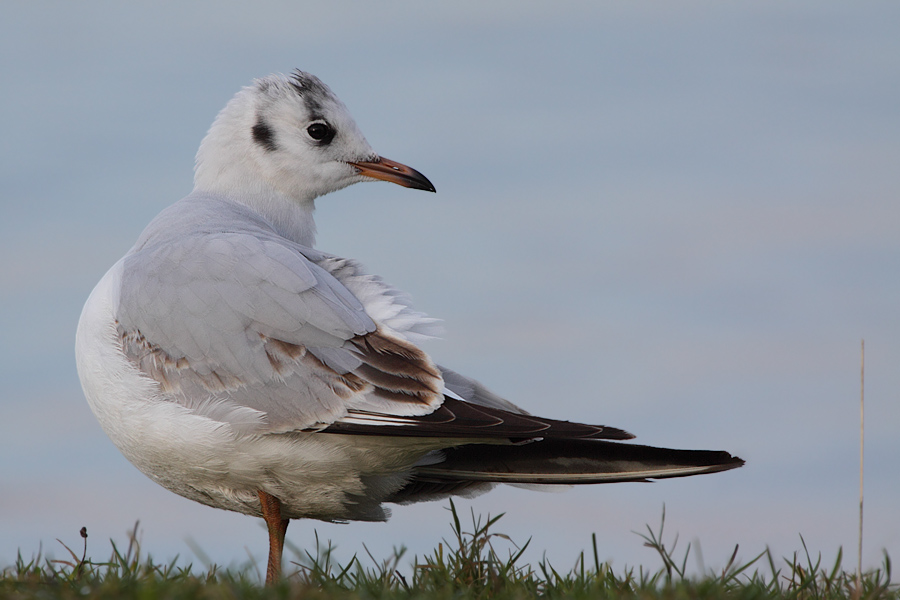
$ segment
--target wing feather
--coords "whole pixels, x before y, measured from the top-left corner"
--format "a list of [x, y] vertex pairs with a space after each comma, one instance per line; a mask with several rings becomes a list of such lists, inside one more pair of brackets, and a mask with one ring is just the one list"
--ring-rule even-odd
[[634, 438], [632, 434], [616, 428], [548, 419], [473, 404], [455, 399], [448, 396], [440, 407], [427, 415], [403, 417], [393, 416], [389, 418], [382, 414], [351, 411], [349, 415], [322, 431], [329, 433], [423, 437], [461, 438], [474, 439], [485, 438], [522, 441], [538, 438], [545, 439], [603, 439], [624, 440]]
[[406, 338], [420, 336], [434, 320], [412, 310], [407, 298], [377, 278], [363, 274], [356, 263], [317, 252], [282, 238], [265, 222], [230, 203], [195, 198], [169, 208], [151, 224], [125, 259], [116, 321], [125, 353], [174, 400], [213, 418], [221, 418], [237, 427], [259, 432], [289, 431], [331, 423], [352, 409], [409, 415], [429, 413], [443, 401], [441, 373], [428, 356]]

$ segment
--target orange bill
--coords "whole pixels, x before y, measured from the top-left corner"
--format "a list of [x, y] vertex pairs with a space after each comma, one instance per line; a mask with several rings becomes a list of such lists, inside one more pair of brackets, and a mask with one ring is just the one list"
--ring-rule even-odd
[[421, 173], [401, 163], [379, 156], [375, 161], [347, 162], [357, 168], [361, 175], [372, 178], [386, 181], [410, 188], [434, 192], [436, 191], [432, 183]]

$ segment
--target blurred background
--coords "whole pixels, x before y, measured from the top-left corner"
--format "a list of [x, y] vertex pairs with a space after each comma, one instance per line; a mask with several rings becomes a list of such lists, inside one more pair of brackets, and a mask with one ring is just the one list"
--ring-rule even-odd
[[[154, 214], [191, 191], [193, 154], [218, 110], [253, 77], [300, 68], [320, 76], [343, 99], [377, 152], [423, 171], [439, 189], [435, 196], [384, 184], [359, 185], [318, 200], [319, 248], [356, 259], [414, 297], [417, 308], [445, 320], [446, 335], [427, 348], [439, 362], [472, 376], [535, 414], [624, 427], [648, 445], [729, 450], [749, 461], [743, 469], [713, 476], [540, 493], [505, 487], [456, 505], [466, 514], [506, 514], [496, 528], [521, 544], [532, 539], [526, 558], [568, 569], [597, 533], [599, 557], [615, 567], [662, 564], [636, 534], [666, 511], [667, 541], [699, 542], [705, 567], [724, 567], [736, 543], [744, 560], [769, 547], [779, 557], [807, 547], [831, 562], [843, 545], [848, 569], [855, 565], [858, 507], [860, 340], [866, 341], [866, 461], [865, 566], [878, 566], [884, 549], [900, 558], [900, 401], [900, 5], [884, 2], [797, 1], [621, 2], [301, 2], [5, 2], [0, 10], [0, 153], [0, 566], [38, 553], [67, 557], [56, 538], [80, 550], [79, 528], [88, 526], [90, 557], [102, 561], [139, 519], [143, 548], [158, 559], [200, 563], [193, 546], [224, 567], [265, 560], [267, 538], [260, 520], [196, 505], [153, 484], [123, 458], [100, 429], [83, 399], [73, 360], [74, 331], [83, 302], [105, 271], [125, 253]], [[402, 545], [420, 556], [451, 534], [446, 502], [396, 508], [389, 524], [292, 523], [287, 539], [304, 550], [330, 539], [342, 560], [367, 549], [380, 559]]]

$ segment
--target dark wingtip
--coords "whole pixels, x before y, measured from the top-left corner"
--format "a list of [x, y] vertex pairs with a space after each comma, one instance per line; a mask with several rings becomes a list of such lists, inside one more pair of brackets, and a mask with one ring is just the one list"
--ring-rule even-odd
[[742, 467], [746, 462], [739, 457], [733, 455], [726, 451], [684, 451], [687, 452], [696, 452], [698, 457], [706, 457], [703, 461], [709, 468], [709, 473], [724, 471]]
[[724, 450], [717, 453], [721, 457], [716, 461], [711, 461], [712, 463], [706, 472], [709, 473], [715, 473], [739, 468], [745, 465], [745, 461], [738, 457], [732, 455]]
[[635, 435], [627, 431], [613, 427], [601, 426], [600, 431], [602, 435], [597, 438], [603, 439], [626, 440], [636, 439]]

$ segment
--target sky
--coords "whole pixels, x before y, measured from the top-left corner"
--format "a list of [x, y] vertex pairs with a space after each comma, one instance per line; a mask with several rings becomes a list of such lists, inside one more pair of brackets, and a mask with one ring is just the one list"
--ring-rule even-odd
[[[84, 400], [74, 365], [74, 333], [82, 305], [101, 275], [127, 250], [155, 214], [191, 191], [194, 152], [214, 117], [234, 93], [258, 76], [300, 68], [322, 77], [347, 105], [376, 151], [426, 173], [439, 191], [435, 196], [376, 182], [358, 185], [318, 200], [319, 248], [356, 259], [413, 297], [417, 308], [444, 320], [445, 335], [426, 348], [437, 361], [474, 378], [535, 414], [625, 428], [646, 445], [728, 450], [748, 461], [742, 470], [654, 483], [581, 487], [556, 494], [505, 487], [456, 504], [467, 515], [505, 514], [496, 527], [520, 544], [532, 539], [525, 558], [568, 569], [597, 533], [599, 556], [615, 568], [662, 565], [634, 532], [657, 526], [665, 505], [667, 542], [692, 543], [691, 568], [722, 568], [736, 545], [747, 560], [769, 547], [777, 558], [808, 548], [828, 563], [843, 546], [847, 569], [855, 565], [858, 523], [860, 346], [865, 339], [865, 566], [900, 556], [900, 397], [900, 36], [900, 6], [887, 2], [594, 2], [314, 3], [269, 1], [231, 2], [77, 3], [7, 2], [0, 9], [0, 127], [0, 455], [0, 567], [37, 554], [67, 556], [59, 541], [80, 548], [79, 528], [88, 527], [90, 555], [101, 561], [138, 521], [143, 548], [157, 559], [236, 566], [264, 563], [267, 539], [260, 520], [200, 506], [158, 487], [127, 462], [102, 432]], [[330, 539], [345, 560], [355, 553], [386, 557], [398, 546], [419, 557], [451, 534], [447, 502], [395, 507], [389, 524], [292, 523], [287, 540], [303, 550]]]

